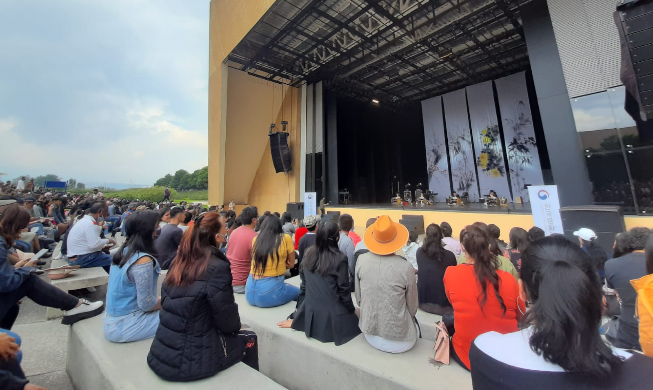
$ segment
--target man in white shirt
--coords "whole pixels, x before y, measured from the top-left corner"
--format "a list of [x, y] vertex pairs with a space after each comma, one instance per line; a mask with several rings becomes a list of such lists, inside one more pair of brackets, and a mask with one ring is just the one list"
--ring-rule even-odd
[[20, 181], [19, 179], [16, 186], [16, 190], [24, 190], [25, 188], [25, 177], [21, 177]]
[[92, 205], [85, 216], [74, 225], [68, 234], [67, 243], [67, 252], [69, 265], [79, 265], [83, 268], [100, 267], [104, 267], [108, 274], [112, 260], [112, 256], [101, 251], [106, 247], [117, 243], [113, 240], [100, 238], [102, 228], [97, 221], [100, 217], [107, 212], [107, 207], [105, 202], [97, 202]]
[[103, 198], [104, 197], [103, 193], [99, 192], [99, 191], [96, 187], [93, 191], [93, 199], [97, 199], [98, 200]]

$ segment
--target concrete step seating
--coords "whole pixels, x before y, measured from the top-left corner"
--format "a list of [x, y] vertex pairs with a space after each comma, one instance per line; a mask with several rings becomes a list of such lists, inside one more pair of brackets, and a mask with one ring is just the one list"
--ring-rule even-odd
[[[243, 294], [235, 294], [242, 322], [246, 323], [257, 333], [260, 342], [259, 353], [260, 372], [289, 389], [372, 389], [382, 390], [409, 389], [472, 389], [471, 375], [453, 361], [449, 366], [436, 366], [428, 361], [434, 356], [433, 341], [423, 338], [418, 340], [414, 348], [406, 353], [395, 355], [379, 351], [369, 345], [362, 334], [344, 345], [336, 347], [334, 343], [322, 343], [316, 340], [307, 338], [303, 332], [278, 328], [276, 324], [293, 312], [296, 304], [294, 301], [276, 308], [258, 308], [248, 305]], [[299, 285], [299, 278], [295, 277], [287, 280], [290, 284]], [[427, 332], [422, 325], [423, 336]]]
[[253, 389], [268, 390], [284, 389], [280, 385], [243, 363], [239, 363], [212, 377], [197, 381], [184, 383], [168, 382], [161, 379], [148, 368], [146, 359], [153, 339], [130, 343], [119, 344], [106, 341], [103, 330], [103, 314], [77, 323], [70, 328], [68, 343], [66, 369], [75, 389], [111, 390], [134, 389], [150, 389], [165, 390], [170, 389], [209, 390], [246, 390]]

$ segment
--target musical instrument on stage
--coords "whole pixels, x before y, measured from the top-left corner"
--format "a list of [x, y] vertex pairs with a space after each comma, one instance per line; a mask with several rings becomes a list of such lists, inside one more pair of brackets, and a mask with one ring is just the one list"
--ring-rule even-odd
[[461, 201], [459, 197], [452, 196], [446, 198], [446, 203], [451, 206], [456, 205], [460, 205], [461, 203]]
[[506, 197], [503, 197], [499, 198], [500, 207], [501, 206], [508, 206], [508, 201]]
[[345, 187], [344, 191], [340, 191], [339, 194], [339, 198], [343, 200], [342, 201], [341, 203], [347, 205], [352, 202], [352, 198], [350, 193]]
[[429, 190], [426, 190], [424, 194], [425, 197], [428, 205], [433, 205], [436, 201], [436, 197], [438, 194], [433, 192]]
[[391, 202], [392, 204], [396, 204], [401, 205], [402, 203], [402, 197], [397, 192], [396, 197], [391, 198]]

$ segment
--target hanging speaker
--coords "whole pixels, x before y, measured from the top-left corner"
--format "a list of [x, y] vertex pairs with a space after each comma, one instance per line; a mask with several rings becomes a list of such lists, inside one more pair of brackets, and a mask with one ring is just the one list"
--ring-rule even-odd
[[289, 133], [283, 132], [275, 132], [269, 134], [270, 139], [271, 153], [276, 173], [283, 172], [289, 172], [292, 170], [291, 161], [291, 157], [287, 139], [288, 139]]

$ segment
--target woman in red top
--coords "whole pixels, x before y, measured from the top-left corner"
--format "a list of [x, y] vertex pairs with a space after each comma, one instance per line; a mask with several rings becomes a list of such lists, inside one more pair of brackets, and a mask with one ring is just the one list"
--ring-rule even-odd
[[445, 273], [444, 280], [445, 292], [454, 310], [454, 324], [455, 332], [452, 339], [452, 357], [470, 370], [469, 353], [471, 344], [476, 337], [486, 332], [493, 331], [504, 334], [518, 331], [518, 320], [521, 316], [518, 306], [517, 298], [519, 294], [518, 283], [512, 275], [504, 271], [498, 270], [499, 264], [498, 258], [490, 253], [488, 238], [482, 230], [474, 226], [466, 226], [464, 234], [461, 238], [462, 249], [466, 257], [466, 262], [454, 267], [448, 267]]
[[294, 243], [295, 250], [298, 250], [299, 242], [302, 236], [303, 237], [308, 231], [308, 230], [305, 226], [302, 219], [298, 223], [299, 227], [296, 229], [294, 237], [295, 242]]

